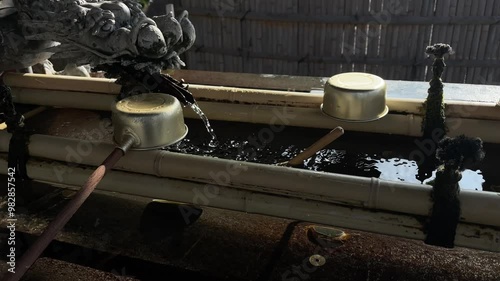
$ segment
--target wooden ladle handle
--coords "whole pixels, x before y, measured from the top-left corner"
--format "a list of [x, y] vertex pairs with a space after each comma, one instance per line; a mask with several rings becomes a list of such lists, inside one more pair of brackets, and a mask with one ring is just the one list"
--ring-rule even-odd
[[305, 160], [311, 157], [320, 150], [322, 149], [333, 141], [338, 138], [344, 134], [344, 129], [341, 127], [337, 127], [332, 130], [327, 134], [310, 146], [287, 162], [287, 165], [292, 166], [296, 166], [301, 164]]

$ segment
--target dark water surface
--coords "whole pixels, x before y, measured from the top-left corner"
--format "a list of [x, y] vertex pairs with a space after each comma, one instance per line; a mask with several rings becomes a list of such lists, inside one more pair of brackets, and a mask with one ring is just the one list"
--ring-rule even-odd
[[[211, 137], [200, 120], [192, 119], [185, 119], [189, 132], [184, 140], [168, 148], [169, 151], [243, 161], [273, 164], [288, 160], [293, 157], [330, 131], [326, 129], [317, 129], [293, 127], [279, 128], [272, 128], [268, 125], [218, 121], [210, 121], [218, 140], [218, 147], [209, 146]], [[416, 183], [422, 183], [416, 176], [418, 172], [417, 157], [423, 151], [416, 143], [416, 138], [392, 135], [352, 132], [346, 131], [345, 134], [312, 157], [306, 160], [301, 168], [305, 169], [366, 177], [375, 177], [386, 180], [401, 181]], [[487, 157], [474, 169], [468, 169], [463, 172], [463, 177], [460, 183], [461, 189], [492, 191], [500, 192], [500, 174], [495, 162], [495, 155], [500, 157], [500, 145], [485, 143], [484, 147]], [[434, 178], [435, 172], [423, 182], [426, 183]]]

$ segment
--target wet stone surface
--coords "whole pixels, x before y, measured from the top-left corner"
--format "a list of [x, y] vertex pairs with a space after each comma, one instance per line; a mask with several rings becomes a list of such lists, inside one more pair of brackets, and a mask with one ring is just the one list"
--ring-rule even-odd
[[[497, 280], [500, 272], [500, 254], [470, 250], [462, 248], [447, 249], [426, 245], [423, 242], [355, 231], [343, 229], [348, 237], [341, 242], [335, 241], [325, 242], [321, 244], [313, 243], [303, 235], [312, 225], [308, 223], [301, 223], [296, 226], [282, 257], [281, 262], [272, 273], [272, 280], [414, 280]], [[310, 262], [311, 255], [321, 255], [325, 261], [323, 265], [316, 266]]]

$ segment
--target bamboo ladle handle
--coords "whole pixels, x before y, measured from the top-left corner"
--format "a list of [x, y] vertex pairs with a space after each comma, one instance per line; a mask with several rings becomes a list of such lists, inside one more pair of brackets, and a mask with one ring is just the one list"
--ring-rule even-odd
[[19, 281], [42, 254], [47, 247], [63, 228], [65, 225], [79, 209], [94, 190], [105, 175], [125, 154], [135, 141], [135, 139], [128, 137], [120, 147], [116, 147], [112, 152], [90, 176], [82, 187], [72, 198], [67, 204], [48, 225], [44, 231], [30, 247], [29, 249], [24, 252], [17, 263], [16, 270], [14, 273], [8, 273], [3, 277], [2, 281]]
[[339, 126], [332, 130], [327, 134], [317, 141], [300, 153], [288, 161], [287, 162], [279, 163], [278, 165], [296, 166], [301, 164], [305, 160], [309, 158], [329, 144], [344, 134], [344, 129]]

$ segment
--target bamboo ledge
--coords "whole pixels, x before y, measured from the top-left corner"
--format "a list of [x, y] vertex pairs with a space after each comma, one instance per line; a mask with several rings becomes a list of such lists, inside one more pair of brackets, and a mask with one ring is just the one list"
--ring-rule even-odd
[[[191, 85], [190, 89], [199, 103], [200, 107], [210, 120], [221, 120], [226, 121], [295, 126], [330, 129], [340, 126], [348, 131], [352, 131], [393, 134], [420, 137], [421, 133], [421, 108], [423, 100], [407, 99], [388, 99], [387, 104], [393, 110], [386, 116], [378, 121], [359, 123], [337, 121], [323, 114], [319, 108], [322, 101], [322, 94], [237, 88], [231, 87], [196, 85]], [[5, 83], [13, 88], [13, 102], [28, 104], [95, 110], [109, 111], [113, 105], [116, 94], [120, 92], [120, 87], [111, 79], [88, 78], [64, 76], [57, 76], [34, 74], [8, 74], [4, 79]], [[448, 136], [456, 136], [462, 134], [473, 137], [480, 137], [484, 142], [495, 143], [500, 143], [500, 131], [490, 129], [500, 126], [500, 106], [492, 103], [454, 101], [447, 104], [447, 124], [450, 129]], [[184, 113], [186, 118], [199, 118], [189, 108], [185, 108]], [[292, 117], [285, 120], [277, 117], [283, 115]]]
[[[310, 93], [281, 90], [269, 90], [209, 85], [192, 84], [189, 88], [197, 100], [202, 101], [251, 104], [312, 108], [318, 108], [322, 102], [323, 93]], [[13, 88], [14, 93], [19, 95], [37, 92], [44, 95], [58, 91], [81, 93], [107, 94], [116, 95], [120, 92], [121, 86], [114, 83], [115, 79], [93, 78], [54, 75], [9, 73], [4, 76], [5, 84]], [[446, 100], [446, 117], [455, 117], [491, 120], [500, 120], [500, 105], [496, 102]], [[391, 112], [398, 113], [421, 115], [424, 99], [393, 97], [387, 96], [387, 104]], [[274, 88], [288, 89], [283, 85], [294, 86], [291, 81], [298, 80], [294, 83], [301, 83], [310, 89], [324, 84], [325, 78], [301, 77], [289, 77], [277, 76]], [[249, 74], [242, 74], [242, 80], [231, 83], [247, 86], [251, 83], [250, 79], [257, 75]], [[225, 85], [235, 74], [219, 74], [215, 77]], [[203, 78], [200, 72], [192, 74], [193, 81], [200, 80], [207, 83], [215, 83], [214, 80]], [[260, 79], [263, 88], [272, 86], [272, 82], [268, 81], [274, 77]], [[466, 85], [468, 86], [485, 87], [474, 85]], [[43, 91], [32, 91], [35, 89]], [[225, 75], [229, 78], [224, 79]]]

